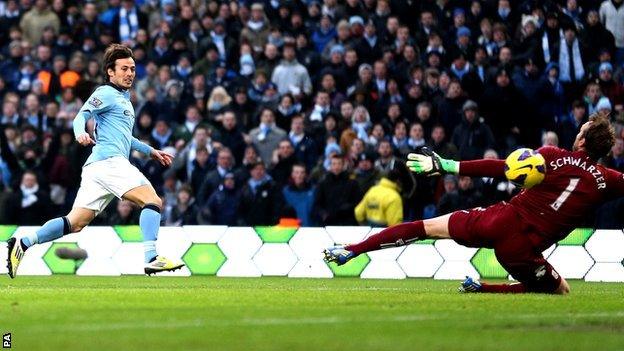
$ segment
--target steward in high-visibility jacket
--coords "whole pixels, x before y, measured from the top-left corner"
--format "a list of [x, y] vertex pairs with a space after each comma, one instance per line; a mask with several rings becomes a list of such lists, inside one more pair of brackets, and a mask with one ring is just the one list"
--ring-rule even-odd
[[387, 178], [383, 177], [378, 184], [370, 188], [355, 209], [355, 216], [357, 221], [361, 224], [367, 224], [376, 227], [382, 227], [395, 225], [403, 222], [403, 205], [400, 193], [400, 188], [398, 183]]

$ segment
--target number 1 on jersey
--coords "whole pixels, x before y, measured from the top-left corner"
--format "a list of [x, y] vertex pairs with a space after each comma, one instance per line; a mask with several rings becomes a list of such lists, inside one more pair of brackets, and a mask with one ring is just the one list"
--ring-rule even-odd
[[569, 183], [565, 190], [561, 193], [559, 197], [550, 205], [555, 211], [558, 211], [559, 209], [568, 198], [577, 186], [580, 180], [580, 178], [571, 178]]

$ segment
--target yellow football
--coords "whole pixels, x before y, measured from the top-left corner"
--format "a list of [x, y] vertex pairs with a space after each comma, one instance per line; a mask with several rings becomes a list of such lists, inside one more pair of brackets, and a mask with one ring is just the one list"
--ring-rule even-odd
[[505, 175], [507, 179], [516, 185], [523, 188], [528, 189], [542, 182], [545, 176], [546, 170], [545, 158], [538, 152], [529, 148], [521, 148], [512, 152], [505, 160]]

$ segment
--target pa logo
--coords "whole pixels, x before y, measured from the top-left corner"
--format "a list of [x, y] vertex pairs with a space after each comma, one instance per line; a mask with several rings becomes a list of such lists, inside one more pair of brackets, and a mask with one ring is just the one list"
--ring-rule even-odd
[[7, 334], [3, 334], [2, 347], [7, 349], [11, 348], [11, 333], [5, 333]]

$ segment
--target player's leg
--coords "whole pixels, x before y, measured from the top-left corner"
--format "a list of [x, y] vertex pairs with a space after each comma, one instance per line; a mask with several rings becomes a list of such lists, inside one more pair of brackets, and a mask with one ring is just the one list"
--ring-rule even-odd
[[35, 244], [39, 244], [55, 240], [67, 234], [72, 233], [79, 232], [95, 218], [96, 213], [94, 210], [85, 208], [73, 208], [66, 216], [54, 218], [48, 221], [38, 230], [26, 236], [21, 239], [22, 245], [27, 248]]
[[[499, 242], [495, 246], [495, 253], [498, 261], [519, 283], [513, 283], [493, 284], [473, 282], [473, 287], [479, 287], [469, 291], [488, 293], [525, 293], [529, 292], [555, 294], [567, 294], [569, 291], [569, 285], [544, 258], [541, 253], [537, 251], [524, 233], [518, 233], [510, 236]], [[468, 278], [461, 287], [465, 288], [467, 285]]]
[[[503, 283], [499, 284], [483, 283], [476, 282], [480, 287], [474, 292], [491, 293], [534, 293], [557, 294], [564, 295], [569, 293], [570, 291], [569, 285], [565, 279], [561, 277], [557, 279], [549, 275], [556, 271], [546, 262], [548, 265], [545, 270], [547, 277], [538, 281], [534, 277], [524, 278], [518, 278], [523, 280], [516, 283]], [[461, 290], [467, 285], [472, 285], [466, 283], [470, 278], [462, 284]], [[512, 273], [513, 277], [518, 276], [518, 273]]]
[[470, 247], [491, 247], [494, 238], [514, 226], [517, 219], [517, 212], [506, 203], [502, 202], [486, 208], [479, 207], [468, 210], [463, 210], [431, 219], [400, 224], [386, 229], [377, 234], [371, 236], [359, 243], [345, 246], [335, 246], [324, 251], [326, 261], [341, 264], [345, 263], [359, 254], [388, 247], [402, 246], [418, 240], [429, 239], [452, 239], [462, 245]]
[[145, 267], [146, 274], [150, 274], [163, 271], [172, 271], [181, 268], [184, 264], [180, 262], [175, 262], [158, 255], [156, 249], [156, 242], [160, 225], [162, 202], [153, 187], [149, 184], [145, 184], [129, 190], [121, 197], [133, 202], [141, 207], [139, 223], [143, 236]]
[[139, 223], [143, 236], [143, 241], [145, 257], [145, 263], [149, 263], [155, 259], [157, 255], [156, 250], [156, 242], [160, 225], [162, 202], [151, 185], [147, 184], [132, 189], [123, 195], [124, 199], [131, 201], [138, 205], [141, 209]]
[[385, 248], [402, 246], [418, 240], [429, 239], [441, 239], [450, 238], [448, 228], [448, 224], [451, 214], [447, 214], [442, 216], [430, 219], [404, 223], [389, 227], [367, 238], [360, 243], [348, 245], [345, 248], [352, 251], [356, 254], [377, 250]]
[[344, 246], [335, 246], [324, 251], [326, 261], [333, 261], [342, 264], [362, 253], [381, 249], [406, 245], [418, 240], [431, 239], [446, 239], [451, 238], [449, 234], [449, 219], [452, 214], [448, 214], [442, 216], [430, 219], [404, 223], [389, 227], [376, 234], [370, 236], [361, 242]]
[[57, 239], [67, 234], [79, 231], [91, 222], [97, 213], [93, 210], [85, 208], [73, 208], [67, 216], [59, 217], [52, 219], [48, 221], [36, 231], [30, 233], [23, 237], [19, 241], [14, 237], [9, 239], [7, 243], [8, 252], [7, 263], [8, 273], [11, 278], [15, 277], [19, 265], [27, 249], [33, 245], [49, 242]]

